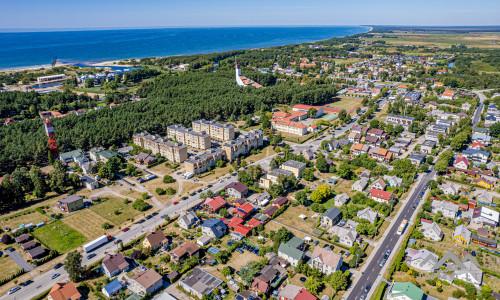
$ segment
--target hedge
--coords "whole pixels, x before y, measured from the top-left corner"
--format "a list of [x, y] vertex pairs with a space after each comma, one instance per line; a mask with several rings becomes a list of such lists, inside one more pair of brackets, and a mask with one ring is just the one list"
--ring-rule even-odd
[[387, 283], [384, 281], [382, 281], [379, 286], [378, 285], [377, 291], [371, 298], [371, 300], [379, 300], [383, 299], [383, 297], [385, 290], [387, 287]]
[[49, 289], [45, 291], [31, 299], [34, 300], [40, 300], [46, 298], [48, 294], [49, 294], [51, 289]]
[[14, 273], [8, 277], [4, 278], [5, 279], [0, 280], [0, 286], [24, 274], [24, 269], [20, 268]]

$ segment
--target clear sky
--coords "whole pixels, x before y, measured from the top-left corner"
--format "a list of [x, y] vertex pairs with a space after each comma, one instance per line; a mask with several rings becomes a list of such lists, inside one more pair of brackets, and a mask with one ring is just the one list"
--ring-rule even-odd
[[418, 0], [414, 1], [402, 0], [300, 0], [253, 0], [249, 1], [233, 0], [78, 0], [19, 0], [17, 1], [2, 1], [0, 8], [0, 28], [7, 29], [32, 28], [36, 29], [55, 28], [102, 28], [129, 27], [197, 26], [252, 26], [275, 25], [453, 25], [462, 26], [485, 25], [500, 25], [500, 0]]

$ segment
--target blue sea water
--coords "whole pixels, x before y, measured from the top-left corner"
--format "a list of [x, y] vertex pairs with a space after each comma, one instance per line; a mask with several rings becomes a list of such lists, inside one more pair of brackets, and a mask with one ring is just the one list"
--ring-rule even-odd
[[265, 47], [315, 41], [361, 33], [368, 31], [369, 27], [355, 26], [331, 26], [319, 27], [310, 26], [306, 27], [229, 27], [207, 28], [167, 28], [145, 29], [93, 30], [71, 31], [25, 32], [0, 32], [0, 69], [10, 69], [22, 67], [46, 65], [51, 63], [54, 57], [58, 57], [58, 62], [75, 63], [87, 63], [118, 59], [205, 53], [242, 49]]

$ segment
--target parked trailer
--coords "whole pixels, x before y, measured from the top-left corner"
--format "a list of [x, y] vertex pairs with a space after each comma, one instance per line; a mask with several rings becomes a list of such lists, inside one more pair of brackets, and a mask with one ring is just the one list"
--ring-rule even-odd
[[84, 251], [87, 253], [91, 252], [91, 251], [100, 246], [107, 243], [111, 240], [111, 236], [109, 235], [104, 235], [88, 243], [83, 246]]

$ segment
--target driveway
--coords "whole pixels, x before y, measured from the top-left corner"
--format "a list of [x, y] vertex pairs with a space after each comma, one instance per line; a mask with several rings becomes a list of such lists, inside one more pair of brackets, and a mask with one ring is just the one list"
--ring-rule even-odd
[[11, 251], [7, 250], [3, 253], [6, 253], [19, 267], [23, 268], [25, 272], [28, 272], [34, 269], [36, 267], [26, 262], [21, 254], [15, 251]]

